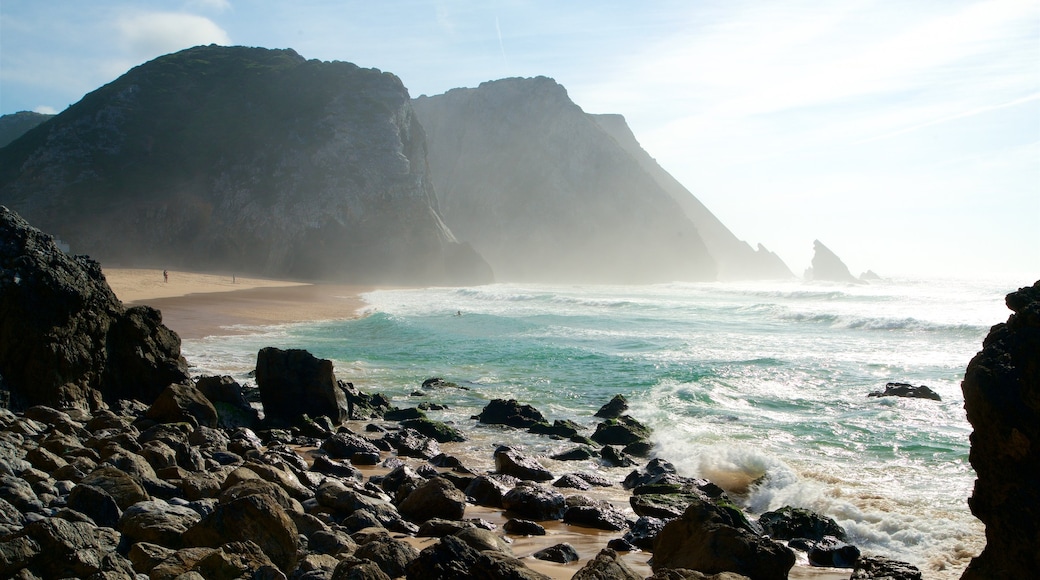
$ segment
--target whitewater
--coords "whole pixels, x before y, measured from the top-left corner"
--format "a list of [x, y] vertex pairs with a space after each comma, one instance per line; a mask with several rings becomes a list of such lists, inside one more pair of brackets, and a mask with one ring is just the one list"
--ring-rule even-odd
[[[495, 444], [521, 444], [530, 452], [547, 456], [575, 444], [520, 432], [482, 427], [472, 419], [491, 398], [513, 399], [535, 406], [550, 420], [569, 419], [594, 430], [594, 412], [617, 393], [629, 399], [630, 414], [653, 429], [654, 454], [674, 463], [681, 474], [712, 479], [755, 515], [787, 505], [811, 509], [838, 520], [860, 550], [914, 563], [930, 578], [953, 578], [984, 545], [984, 529], [966, 507], [975, 476], [968, 461], [970, 427], [965, 418], [960, 381], [991, 326], [1008, 318], [1004, 295], [1031, 281], [878, 280], [868, 285], [837, 285], [797, 281], [740, 283], [678, 283], [642, 286], [494, 285], [476, 287], [379, 290], [362, 295], [367, 306], [358, 319], [246, 329], [246, 334], [185, 341], [183, 349], [196, 374], [230, 374], [247, 384], [260, 347], [301, 348], [334, 361], [338, 378], [352, 382], [363, 391], [385, 393], [398, 407], [411, 407], [426, 399], [449, 407], [430, 416], [459, 426], [470, 439], [453, 450], [471, 467], [490, 469]], [[890, 381], [926, 385], [941, 395], [942, 400], [867, 397]], [[424, 379], [439, 377], [465, 387], [415, 395]], [[620, 480], [630, 470], [591, 466]], [[558, 463], [551, 468], [559, 474], [577, 467]]]

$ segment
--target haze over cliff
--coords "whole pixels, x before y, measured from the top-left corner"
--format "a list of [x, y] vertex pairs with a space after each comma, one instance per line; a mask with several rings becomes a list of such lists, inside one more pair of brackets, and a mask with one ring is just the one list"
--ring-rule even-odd
[[468, 240], [490, 262], [499, 280], [601, 282], [653, 282], [677, 280], [715, 280], [718, 268], [697, 228], [677, 203], [657, 185], [652, 177], [590, 116], [570, 100], [564, 88], [551, 79], [542, 77], [485, 82], [475, 89], [454, 89], [442, 95], [414, 99], [413, 106], [428, 135], [430, 167], [443, 216], [460, 238]]
[[187, 268], [218, 268], [289, 277], [404, 283], [479, 283], [491, 281], [491, 270], [470, 247], [458, 243], [438, 215], [427, 164], [424, 133], [412, 111], [408, 93], [397, 76], [343, 62], [308, 61], [292, 50], [205, 46], [164, 56], [135, 68], [0, 150], [0, 202], [19, 212], [34, 225], [69, 242], [74, 250], [108, 263], [145, 264]]

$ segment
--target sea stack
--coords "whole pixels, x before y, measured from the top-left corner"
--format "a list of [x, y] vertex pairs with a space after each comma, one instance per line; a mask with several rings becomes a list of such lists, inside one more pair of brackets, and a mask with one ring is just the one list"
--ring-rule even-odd
[[867, 283], [852, 275], [849, 269], [839, 257], [819, 240], [814, 240], [814, 256], [812, 260], [812, 266], [806, 273], [806, 279], [818, 281], [843, 282], [847, 283], [860, 284]]
[[962, 576], [963, 580], [974, 580], [1035, 577], [1040, 567], [1040, 416], [1040, 280], [1031, 287], [1022, 288], [1007, 295], [1006, 304], [1014, 312], [1007, 321], [993, 327], [983, 343], [983, 349], [969, 362], [962, 385], [967, 416], [974, 429], [971, 438], [970, 462], [978, 475], [969, 505], [972, 513], [986, 525], [986, 548], [978, 557], [974, 558]]

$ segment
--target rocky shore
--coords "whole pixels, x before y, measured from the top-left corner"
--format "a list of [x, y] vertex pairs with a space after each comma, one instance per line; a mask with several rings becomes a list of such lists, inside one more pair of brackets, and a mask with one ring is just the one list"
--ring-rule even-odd
[[[256, 388], [244, 388], [229, 377], [187, 377], [176, 335], [163, 326], [157, 310], [124, 308], [107, 287], [97, 265], [85, 257], [66, 257], [51, 240], [5, 209], [0, 214], [0, 284], [3, 327], [0, 331], [0, 390], [10, 394], [0, 414], [0, 578], [305, 578], [309, 579], [426, 578], [547, 578], [538, 562], [574, 563], [579, 557], [574, 547], [562, 542], [519, 559], [510, 544], [558, 525], [608, 532], [611, 541], [579, 568], [563, 568], [571, 578], [645, 578], [621, 555], [641, 551], [654, 579], [715, 578], [719, 580], [787, 578], [800, 550], [811, 565], [846, 570], [849, 578], [921, 579], [920, 571], [907, 564], [861, 553], [832, 519], [789, 506], [751, 519], [722, 489], [709, 481], [681, 476], [665, 458], [653, 457], [648, 429], [628, 414], [623, 396], [603, 403], [595, 432], [587, 438], [567, 421], [548, 421], [539, 410], [514, 400], [493, 400], [467, 425], [450, 425], [428, 418], [439, 389], [463, 388], [434, 377], [417, 386], [424, 402], [412, 408], [396, 408], [380, 393], [366, 393], [336, 377], [332, 363], [303, 351], [266, 348], [257, 353]], [[493, 451], [494, 469], [476, 470], [441, 450], [480, 423], [573, 442], [555, 461], [590, 461], [631, 470], [618, 482], [583, 471], [551, 473], [531, 450], [503, 444]], [[595, 489], [617, 489], [628, 506], [596, 499]], [[466, 515], [476, 506], [501, 515], [502, 525]], [[133, 369], [142, 387], [135, 391], [126, 374], [111, 369]]]

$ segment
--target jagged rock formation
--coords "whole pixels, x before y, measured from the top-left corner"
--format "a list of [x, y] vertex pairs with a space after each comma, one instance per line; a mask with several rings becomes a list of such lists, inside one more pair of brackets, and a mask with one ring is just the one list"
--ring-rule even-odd
[[180, 338], [162, 324], [160, 312], [144, 305], [126, 309], [108, 286], [98, 264], [84, 256], [69, 257], [56, 247], [51, 236], [42, 233], [6, 207], [0, 206], [0, 372], [14, 408], [42, 405], [96, 409], [106, 400], [131, 397], [150, 402], [168, 385], [188, 380], [186, 363], [180, 355]]
[[492, 281], [489, 267], [468, 245], [458, 243], [440, 219], [427, 166], [424, 132], [412, 111], [407, 91], [397, 76], [343, 62], [308, 61], [293, 51], [211, 45], [177, 52], [138, 66], [4, 148], [0, 157], [0, 200], [34, 223], [71, 244], [72, 249], [105, 262], [232, 270], [273, 276], [392, 283], [479, 283]]
[[54, 116], [50, 115], [27, 111], [22, 111], [12, 114], [4, 115], [0, 116], [0, 147], [4, 147], [8, 144], [35, 127]]
[[621, 114], [596, 114], [590, 116], [626, 151], [639, 163], [640, 167], [650, 175], [662, 190], [674, 199], [697, 228], [710, 253], [718, 265], [718, 279], [723, 280], [778, 279], [794, 278], [794, 274], [778, 256], [760, 244], [755, 250], [746, 242], [740, 240], [698, 199], [652, 158], [640, 145]]
[[839, 282], [859, 284], [867, 283], [852, 275], [848, 268], [838, 256], [818, 240], [814, 240], [814, 255], [811, 268], [806, 271], [805, 279], [809, 280]]
[[962, 385], [967, 416], [974, 429], [971, 438], [970, 462], [977, 474], [974, 491], [968, 503], [972, 513], [986, 525], [987, 548], [972, 561], [961, 577], [965, 580], [1034, 577], [1040, 568], [1040, 464], [1040, 280], [1031, 286], [1006, 295], [1006, 304], [1013, 312], [1007, 322], [995, 325], [983, 343], [983, 349], [969, 362]]
[[498, 280], [634, 283], [679, 280], [714, 280], [718, 271], [697, 227], [686, 216], [682, 208], [598, 122], [570, 100], [564, 88], [548, 77], [527, 79], [514, 78], [484, 83], [474, 89], [455, 89], [439, 96], [416, 98], [412, 104], [427, 134], [430, 166], [443, 217], [459, 238], [470, 242], [490, 263]]

